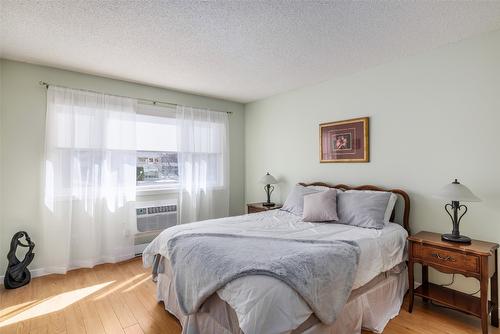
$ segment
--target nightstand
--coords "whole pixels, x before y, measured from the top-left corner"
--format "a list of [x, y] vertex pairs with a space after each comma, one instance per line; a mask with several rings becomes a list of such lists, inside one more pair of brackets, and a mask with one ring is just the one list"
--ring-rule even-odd
[[247, 204], [247, 210], [249, 214], [251, 213], [255, 213], [259, 212], [272, 210], [281, 208], [282, 206], [282, 204], [277, 204], [271, 207], [264, 206], [262, 202], [258, 203], [253, 203]]
[[[431, 300], [443, 305], [475, 316], [481, 319], [482, 334], [488, 333], [488, 316], [491, 311], [491, 325], [499, 327], [498, 304], [498, 294], [497, 251], [499, 244], [475, 240], [468, 244], [453, 243], [441, 240], [441, 234], [423, 231], [409, 237], [409, 261], [408, 265], [409, 281], [409, 312], [412, 313], [414, 295], [420, 296], [425, 300]], [[429, 266], [441, 272], [452, 274], [460, 274], [478, 279], [480, 283], [480, 298], [429, 282], [428, 277], [428, 270]], [[414, 290], [414, 263], [420, 263], [422, 267], [422, 285]], [[491, 301], [488, 301], [488, 288], [489, 280], [491, 285]]]

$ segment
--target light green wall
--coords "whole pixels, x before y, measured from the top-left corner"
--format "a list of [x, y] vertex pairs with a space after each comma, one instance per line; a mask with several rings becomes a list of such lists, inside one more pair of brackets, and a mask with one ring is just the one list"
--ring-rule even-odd
[[[218, 99], [205, 97], [79, 73], [6, 60], [0, 60], [1, 71], [0, 78], [1, 85], [0, 126], [0, 152], [1, 156], [0, 171], [1, 198], [0, 205], [0, 276], [5, 271], [6, 255], [10, 238], [16, 231], [24, 229], [30, 233], [35, 243], [39, 238], [39, 227], [40, 221], [38, 211], [40, 188], [41, 167], [43, 155], [46, 101], [46, 89], [37, 83], [41, 80], [51, 83], [72, 87], [95, 90], [107, 93], [134, 97], [160, 100], [192, 106], [204, 107], [233, 112], [230, 117], [230, 214], [234, 215], [244, 213], [244, 108], [242, 104]], [[34, 263], [30, 268], [37, 269], [36, 258]], [[157, 199], [158, 195], [150, 198]]]
[[[273, 200], [283, 202], [291, 186], [300, 181], [321, 181], [354, 185], [369, 184], [406, 189], [411, 197], [411, 223], [413, 231], [427, 230], [441, 233], [451, 231], [450, 219], [443, 210], [444, 202], [430, 196], [438, 189], [456, 177], [483, 199], [482, 203], [470, 203], [469, 210], [462, 223], [461, 232], [475, 238], [500, 242], [500, 141], [499, 137], [500, 111], [500, 30], [425, 53], [350, 75], [275, 96], [245, 105], [246, 202], [264, 200], [264, 193], [258, 179], [268, 171], [281, 180], [278, 191], [273, 195]], [[370, 116], [371, 163], [320, 164], [318, 125], [323, 122], [347, 119], [362, 116]], [[458, 286], [467, 291], [474, 291], [478, 284], [473, 280], [459, 279]], [[437, 277], [433, 279], [448, 280], [447, 276]]]
[[[2, 83], [3, 63], [4, 62], [0, 61], [0, 251], [4, 251], [4, 237], [1, 237], [5, 234], [3, 222], [3, 197], [2, 168], [3, 162], [2, 135], [2, 131], [3, 105], [3, 85]], [[0, 263], [0, 270], [2, 269], [2, 265]], [[3, 275], [3, 269], [0, 274]], [[1, 258], [1, 253], [0, 256]]]

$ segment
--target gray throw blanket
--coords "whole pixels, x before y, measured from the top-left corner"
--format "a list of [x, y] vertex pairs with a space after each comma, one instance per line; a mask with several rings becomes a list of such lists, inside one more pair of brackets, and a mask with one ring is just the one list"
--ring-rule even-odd
[[206, 299], [229, 282], [241, 277], [251, 275], [266, 275], [279, 279], [295, 290], [306, 302], [319, 319], [326, 324], [332, 324], [349, 297], [357, 270], [360, 252], [359, 246], [353, 241], [298, 240], [221, 234], [188, 234], [169, 239], [168, 247], [177, 297], [181, 311], [186, 314], [195, 313]]

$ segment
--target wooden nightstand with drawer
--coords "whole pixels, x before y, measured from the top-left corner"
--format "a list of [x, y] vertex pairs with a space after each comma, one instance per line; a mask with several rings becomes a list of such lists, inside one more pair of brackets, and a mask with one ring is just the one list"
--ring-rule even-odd
[[[488, 316], [491, 312], [491, 324], [497, 328], [499, 324], [498, 317], [498, 285], [497, 262], [497, 251], [499, 244], [475, 240], [468, 244], [464, 244], [442, 241], [440, 234], [429, 232], [420, 232], [408, 238], [409, 242], [409, 298], [409, 312], [412, 313], [414, 294], [428, 300], [432, 300], [438, 303], [481, 318], [482, 333], [488, 333]], [[441, 272], [452, 274], [460, 274], [478, 279], [480, 283], [480, 298], [429, 282], [428, 277], [428, 270], [429, 266]], [[414, 263], [420, 263], [422, 267], [422, 285], [414, 290]], [[491, 301], [488, 301], [488, 281], [491, 281]]]
[[275, 205], [270, 207], [266, 206], [264, 206], [262, 202], [258, 203], [253, 203], [247, 204], [247, 213], [255, 213], [259, 212], [272, 210], [281, 208], [283, 206], [280, 204], [275, 204]]

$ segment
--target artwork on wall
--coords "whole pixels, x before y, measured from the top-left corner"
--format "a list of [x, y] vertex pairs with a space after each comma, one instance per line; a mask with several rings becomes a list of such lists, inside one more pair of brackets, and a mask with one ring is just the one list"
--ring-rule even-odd
[[369, 137], [368, 133], [369, 121], [368, 117], [325, 123], [320, 124], [320, 162], [369, 162]]

